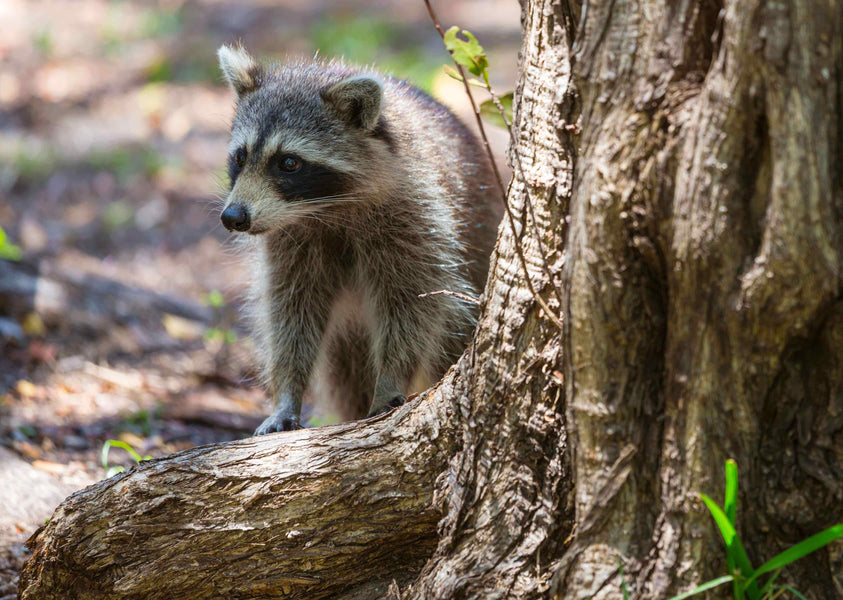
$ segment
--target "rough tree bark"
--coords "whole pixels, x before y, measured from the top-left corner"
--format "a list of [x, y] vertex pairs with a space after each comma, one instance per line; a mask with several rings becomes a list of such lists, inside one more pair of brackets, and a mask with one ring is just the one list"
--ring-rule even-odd
[[[618, 594], [617, 560], [624, 558], [628, 586], [643, 597], [658, 598], [725, 571], [720, 541], [698, 499], [699, 490], [722, 495], [724, 460], [732, 456], [742, 471], [740, 527], [756, 564], [798, 540], [843, 519], [843, 392], [841, 270], [843, 201], [841, 105], [843, 10], [839, 4], [796, 0], [788, 2], [589, 2], [574, 58], [582, 97], [582, 133], [563, 284], [567, 298], [565, 350], [569, 421], [573, 439], [578, 524], [593, 502], [603, 479], [628, 452], [632, 454], [623, 484], [606, 506], [601, 526], [578, 536], [576, 555], [556, 580], [560, 597], [581, 598]], [[788, 575], [809, 598], [843, 597], [840, 544], [798, 563]]]
[[[435, 525], [440, 514], [431, 507], [431, 495], [436, 475], [444, 469], [448, 449], [453, 443], [453, 431], [438, 426], [453, 420], [448, 414], [431, 414], [432, 403], [422, 403], [411, 411], [408, 406], [367, 424], [349, 424], [195, 448], [169, 457], [143, 462], [138, 467], [75, 493], [59, 507], [47, 526], [33, 537], [33, 555], [20, 574], [22, 599], [111, 598], [115, 599], [228, 598], [328, 598], [352, 590], [351, 598], [381, 598], [393, 579], [402, 584], [419, 569], [436, 544]], [[448, 379], [440, 389], [450, 389]]]
[[[196, 449], [151, 462], [71, 496], [32, 541], [33, 555], [21, 575], [21, 598], [381, 598], [393, 578], [392, 598], [620, 598], [622, 577], [633, 598], [665, 598], [725, 571], [719, 539], [696, 494], [722, 494], [724, 459], [736, 458], [741, 472], [740, 529], [756, 564], [797, 540], [843, 519], [843, 311], [841, 268], [843, 236], [843, 9], [837, 2], [710, 2], [525, 0], [514, 169], [518, 172], [507, 197], [516, 222], [503, 221], [479, 326], [469, 350], [436, 388], [389, 416], [370, 421]], [[837, 544], [800, 561], [781, 577], [813, 599], [843, 598], [843, 546]]]

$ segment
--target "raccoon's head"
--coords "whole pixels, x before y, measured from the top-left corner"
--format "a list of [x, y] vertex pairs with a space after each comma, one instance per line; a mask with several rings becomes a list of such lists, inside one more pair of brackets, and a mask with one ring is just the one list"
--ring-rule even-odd
[[334, 212], [346, 210], [382, 193], [392, 178], [389, 173], [390, 139], [382, 114], [383, 88], [377, 76], [358, 72], [340, 63], [295, 63], [274, 67], [260, 65], [242, 48], [222, 46], [218, 53], [222, 71], [237, 96], [237, 108], [229, 147], [228, 168], [231, 188], [220, 219], [228, 230], [260, 234], [275, 230], [294, 221], [314, 217], [324, 221]]

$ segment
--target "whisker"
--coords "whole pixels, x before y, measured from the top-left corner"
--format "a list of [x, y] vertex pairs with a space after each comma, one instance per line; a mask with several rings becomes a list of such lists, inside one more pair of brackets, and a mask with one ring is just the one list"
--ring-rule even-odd
[[364, 229], [356, 220], [344, 218], [336, 214], [326, 214], [324, 211], [320, 212], [313, 212], [302, 216], [302, 219], [314, 221], [329, 227], [332, 226], [341, 225], [351, 232], [359, 231], [363, 231]]
[[305, 201], [305, 204], [312, 205], [328, 205], [332, 204], [355, 203], [360, 202], [360, 199], [356, 197], [351, 197], [349, 198], [341, 198], [319, 199], [309, 200]]

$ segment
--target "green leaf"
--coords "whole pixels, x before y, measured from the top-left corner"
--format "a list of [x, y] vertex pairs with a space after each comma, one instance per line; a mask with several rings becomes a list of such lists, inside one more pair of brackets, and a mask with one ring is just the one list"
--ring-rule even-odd
[[[491, 99], [483, 102], [480, 106], [480, 112], [482, 117], [488, 122], [506, 129], [507, 127], [506, 121], [498, 108]], [[513, 93], [511, 92], [499, 97], [500, 102], [506, 115], [506, 118], [511, 124], [513, 116], [512, 110], [513, 98]]]
[[110, 468], [109, 468], [106, 474], [106, 478], [109, 478], [116, 474], [120, 473], [125, 471], [125, 468], [122, 466], [114, 466]]
[[137, 463], [141, 462], [143, 460], [150, 460], [150, 456], [141, 457], [130, 445], [122, 441], [110, 439], [105, 441], [101, 453], [101, 463], [104, 468], [109, 469], [108, 464], [108, 454], [111, 447], [116, 447], [121, 448], [128, 452]]
[[223, 296], [221, 292], [217, 290], [212, 290], [206, 295], [205, 300], [205, 304], [209, 306], [218, 308], [224, 306], [224, 300]]
[[[444, 65], [444, 70], [447, 75], [452, 78], [460, 82], [464, 81], [464, 79], [457, 70], [452, 67], [448, 65]], [[472, 77], [467, 79], [467, 83], [470, 85], [482, 88], [482, 89], [489, 90], [489, 86], [482, 81], [476, 78]]]
[[706, 582], [689, 591], [670, 598], [669, 600], [683, 600], [689, 597], [706, 591], [723, 584], [735, 580], [731, 575], [726, 575]]
[[786, 585], [778, 586], [775, 587], [783, 589], [794, 595], [799, 600], [806, 600], [808, 599], [797, 590], [790, 586]]
[[448, 65], [445, 65], [444, 68], [446, 74], [452, 78], [458, 81], [463, 81], [463, 78], [456, 69]]
[[20, 247], [8, 241], [5, 231], [0, 226], [0, 259], [6, 259], [15, 261], [20, 260], [22, 253]]
[[[725, 475], [724, 512], [734, 528], [736, 521], [736, 514], [738, 479], [737, 465], [734, 460], [728, 459], [725, 464]], [[727, 553], [727, 567], [729, 573], [734, 573], [736, 568], [734, 557], [732, 553]], [[740, 600], [739, 592], [736, 585], [734, 592], [735, 600]]]
[[774, 571], [770, 578], [763, 585], [760, 590], [762, 597], [766, 597], [769, 591], [773, 589], [773, 585], [776, 579], [780, 575], [781, 569]]
[[736, 511], [738, 483], [738, 474], [736, 462], [732, 459], [728, 459], [725, 464], [725, 477], [726, 481], [724, 499], [724, 511], [733, 527], [736, 522]]
[[[745, 550], [735, 529], [724, 512], [711, 498], [704, 494], [700, 494], [701, 498], [708, 508], [718, 527], [726, 545], [727, 556], [733, 561], [741, 575], [746, 578], [750, 578], [753, 574], [753, 569]], [[759, 600], [760, 594], [757, 585], [754, 581], [744, 587], [751, 600]]]
[[843, 524], [838, 524], [827, 529], [796, 544], [768, 561], [752, 573], [747, 583], [753, 583], [757, 577], [768, 572], [777, 570], [823, 547], [836, 539], [843, 537]]
[[[469, 72], [476, 76], [485, 75], [488, 67], [488, 61], [483, 48], [472, 33], [466, 30], [460, 31], [458, 26], [452, 26], [444, 35], [444, 44], [451, 54], [455, 62], [468, 69]], [[463, 37], [457, 37], [461, 33]]]

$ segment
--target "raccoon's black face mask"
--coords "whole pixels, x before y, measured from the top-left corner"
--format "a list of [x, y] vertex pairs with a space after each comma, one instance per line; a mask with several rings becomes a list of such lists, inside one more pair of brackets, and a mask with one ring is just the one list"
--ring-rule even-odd
[[221, 220], [229, 230], [262, 233], [310, 215], [318, 209], [323, 218], [328, 207], [341, 211], [354, 202], [377, 194], [376, 184], [390, 181], [387, 173], [391, 143], [382, 113], [383, 93], [381, 84], [375, 76], [355, 73], [343, 64], [294, 63], [275, 69], [259, 65], [244, 49], [224, 46], [219, 51], [221, 68], [237, 97], [237, 111], [233, 125], [228, 164], [230, 192]]

